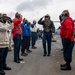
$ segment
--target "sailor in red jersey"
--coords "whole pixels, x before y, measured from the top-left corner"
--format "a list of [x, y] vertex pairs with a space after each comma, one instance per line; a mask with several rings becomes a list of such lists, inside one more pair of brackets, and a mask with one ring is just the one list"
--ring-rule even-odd
[[72, 53], [74, 45], [74, 34], [73, 36], [74, 30], [74, 22], [71, 17], [70, 18], [69, 11], [68, 10], [64, 10], [60, 16], [59, 16], [61, 24], [60, 33], [60, 37], [64, 40], [62, 41], [63, 43], [63, 48], [64, 46], [63, 50], [64, 48], [63, 56], [64, 54], [64, 59], [66, 63], [62, 65], [61, 66], [61, 70], [71, 70], [71, 65], [70, 65], [72, 61]]
[[20, 51], [21, 40], [22, 30], [21, 26], [22, 18], [22, 17], [18, 12], [15, 14], [15, 18], [13, 19], [14, 27], [12, 30], [12, 35], [14, 43], [14, 62], [19, 63], [24, 59], [20, 59], [19, 53]]

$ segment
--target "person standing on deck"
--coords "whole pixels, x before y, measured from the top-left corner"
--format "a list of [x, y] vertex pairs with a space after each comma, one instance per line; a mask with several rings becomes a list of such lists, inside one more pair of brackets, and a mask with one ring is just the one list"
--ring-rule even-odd
[[27, 35], [28, 39], [27, 38], [28, 42], [27, 51], [27, 53], [31, 53], [32, 51], [28, 48], [30, 48], [30, 44], [31, 38], [30, 40], [31, 36], [31, 28], [30, 30], [31, 26], [31, 23], [29, 22], [27, 22], [27, 28], [26, 28], [28, 32], [28, 37]]
[[75, 43], [75, 20], [74, 22], [74, 45]]
[[32, 49], [36, 49], [38, 47], [35, 47], [36, 42], [37, 38], [37, 32], [36, 21], [34, 20], [32, 25], [31, 26], [31, 32], [32, 44]]
[[15, 15], [15, 18], [13, 19], [14, 27], [12, 30], [12, 34], [14, 45], [14, 62], [19, 63], [20, 63], [24, 60], [22, 58], [21, 60], [19, 54], [20, 52], [21, 40], [22, 31], [21, 24], [22, 20], [22, 16], [17, 12]]
[[63, 40], [63, 53], [65, 64], [61, 65], [60, 64], [60, 69], [63, 70], [71, 70], [72, 54], [72, 53], [74, 45], [74, 33], [73, 35], [74, 31], [74, 22], [70, 16], [69, 11], [68, 10], [64, 10], [60, 16], [61, 24], [60, 32], [60, 36]]
[[[21, 50], [22, 53], [21, 53], [22, 56], [27, 56], [28, 54], [26, 54], [32, 52], [31, 50], [29, 50], [29, 47], [30, 47], [30, 36], [31, 36], [30, 25], [29, 22], [27, 20], [25, 20], [25, 18], [23, 19], [23, 21], [21, 25], [22, 26], [22, 37], [24, 38], [22, 39], [22, 49]], [[27, 51], [26, 50], [27, 50]], [[26, 52], [27, 52], [27, 53]]]
[[[43, 35], [43, 40], [42, 38], [43, 42], [44, 54], [43, 56], [46, 56], [46, 53], [47, 55], [48, 56], [50, 56], [51, 51], [51, 47], [52, 35], [54, 35], [55, 31], [55, 27], [53, 21], [50, 20], [50, 17], [47, 13], [47, 15], [41, 18], [38, 22], [38, 24], [44, 25], [43, 26], [44, 30]], [[48, 50], [48, 54], [47, 54], [46, 48], [46, 42], [47, 40]], [[46, 20], [41, 20], [44, 18]]]
[[3, 14], [1, 14], [0, 17], [0, 75], [5, 75], [5, 74], [4, 70], [11, 70], [11, 68], [7, 66], [6, 61], [7, 55], [8, 53], [9, 41], [8, 31], [12, 29], [13, 28], [13, 24], [11, 18], [9, 21], [9, 17], [7, 15]]

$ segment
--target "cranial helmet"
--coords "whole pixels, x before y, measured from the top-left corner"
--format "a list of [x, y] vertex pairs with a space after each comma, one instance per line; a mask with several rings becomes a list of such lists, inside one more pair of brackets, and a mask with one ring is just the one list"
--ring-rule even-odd
[[46, 17], [44, 18], [49, 18], [50, 20], [50, 15], [48, 14], [44, 16]]
[[68, 10], [65, 10], [61, 13], [63, 14], [67, 17], [69, 17], [69, 15], [70, 15]]

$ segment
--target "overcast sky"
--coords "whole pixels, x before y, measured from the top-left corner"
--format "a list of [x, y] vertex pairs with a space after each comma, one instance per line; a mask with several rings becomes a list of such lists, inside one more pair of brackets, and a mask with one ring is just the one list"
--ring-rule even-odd
[[26, 18], [30, 21], [34, 20], [34, 19], [38, 21], [41, 17], [47, 14], [49, 14], [50, 15], [52, 20], [54, 21], [55, 20], [59, 20], [59, 16], [63, 10], [68, 9], [70, 12], [71, 17], [74, 19], [75, 19], [75, 0], [0, 0], [0, 12], [5, 13], [6, 13], [11, 17], [13, 18], [15, 13], [18, 11], [19, 12]]

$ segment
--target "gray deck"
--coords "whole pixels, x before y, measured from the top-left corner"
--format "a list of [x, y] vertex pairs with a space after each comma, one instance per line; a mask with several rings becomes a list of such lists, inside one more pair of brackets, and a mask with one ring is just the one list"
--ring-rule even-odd
[[20, 57], [23, 58], [26, 63], [24, 64], [17, 64], [13, 62], [13, 52], [9, 52], [7, 60], [7, 64], [13, 69], [10, 71], [6, 71], [6, 75], [75, 75], [75, 50], [73, 51], [73, 55], [72, 70], [70, 71], [61, 71], [60, 68], [60, 64], [65, 62], [63, 60], [63, 55], [60, 49], [62, 48], [61, 41], [58, 39], [56, 43], [52, 43], [52, 49], [51, 56], [49, 57], [43, 57], [43, 51], [42, 44], [41, 40], [37, 41], [37, 45], [36, 43], [37, 49], [36, 50], [32, 50], [33, 52], [26, 57]]

